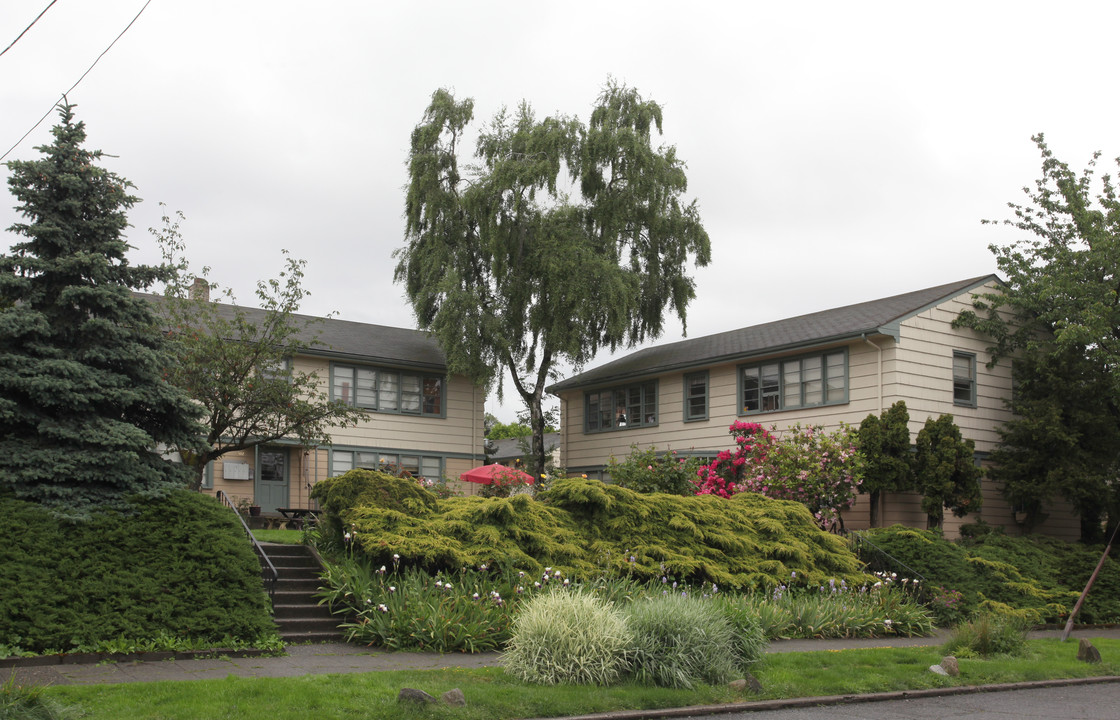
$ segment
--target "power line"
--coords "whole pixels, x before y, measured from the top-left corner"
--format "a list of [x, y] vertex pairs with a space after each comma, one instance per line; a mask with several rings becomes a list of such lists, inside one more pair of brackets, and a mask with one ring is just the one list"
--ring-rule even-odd
[[0, 51], [0, 57], [14, 46], [23, 36], [58, 0], [52, 0], [27, 27], [21, 32], [18, 37], [2, 51]]
[[[94, 61], [70, 88], [61, 95], [61, 99], [65, 101], [68, 94], [72, 92], [92, 70], [100, 60], [132, 26], [148, 6], [152, 0], [147, 0], [135, 16], [121, 32]], [[0, 157], [1, 162], [24, 141], [51, 113], [57, 105], [56, 101], [32, 128], [27, 131], [13, 146]]]

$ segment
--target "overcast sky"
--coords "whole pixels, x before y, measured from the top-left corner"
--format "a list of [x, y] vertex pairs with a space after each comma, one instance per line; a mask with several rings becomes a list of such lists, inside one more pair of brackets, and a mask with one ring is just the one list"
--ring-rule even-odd
[[[159, 260], [147, 229], [160, 224], [160, 202], [187, 215], [183, 229], [192, 263], [212, 266], [211, 280], [234, 289], [240, 302], [252, 304], [254, 283], [281, 270], [281, 248], [307, 261], [307, 313], [395, 326], [416, 327], [401, 287], [393, 284], [391, 252], [403, 244], [403, 196], [409, 135], [438, 87], [475, 99], [476, 125], [526, 98], [540, 115], [561, 112], [585, 119], [608, 75], [664, 105], [664, 137], [688, 164], [689, 188], [712, 240], [712, 264], [696, 272], [698, 296], [687, 312], [691, 338], [997, 271], [987, 244], [1009, 242], [1013, 230], [980, 225], [981, 218], [1002, 219], [1041, 172], [1031, 135], [1043, 131], [1056, 155], [1079, 169], [1096, 150], [1120, 156], [1115, 41], [1120, 2], [796, 2], [419, 2], [153, 1], [69, 97], [89, 133], [88, 147], [111, 154], [104, 164], [134, 183], [143, 202], [131, 212], [134, 263]], [[145, 0], [59, 0], [0, 60], [0, 154], [17, 142], [137, 15]], [[0, 1], [0, 50], [14, 40], [50, 0]], [[53, 114], [6, 158], [34, 159], [34, 146], [49, 143]], [[511, 421], [519, 407], [510, 388], [504, 406], [489, 401], [487, 409]], [[0, 228], [17, 221], [9, 194], [0, 207]], [[673, 322], [661, 342], [681, 339], [680, 322]], [[5, 231], [5, 247], [19, 239]]]

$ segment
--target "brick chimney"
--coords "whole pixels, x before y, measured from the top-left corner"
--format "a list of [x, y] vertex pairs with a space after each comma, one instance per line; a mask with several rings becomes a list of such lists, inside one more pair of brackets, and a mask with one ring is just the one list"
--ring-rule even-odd
[[196, 277], [194, 280], [189, 292], [191, 299], [209, 302], [209, 291], [210, 293], [209, 283], [203, 278]]

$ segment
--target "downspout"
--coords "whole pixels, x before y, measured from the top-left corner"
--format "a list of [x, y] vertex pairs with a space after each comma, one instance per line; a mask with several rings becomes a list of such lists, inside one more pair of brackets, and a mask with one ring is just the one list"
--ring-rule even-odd
[[864, 342], [877, 350], [878, 403], [878, 414], [882, 414], [884, 410], [883, 403], [883, 349], [875, 343], [868, 339], [867, 334], [863, 333], [861, 337]]
[[[877, 350], [877, 376], [878, 398], [878, 415], [881, 417], [884, 410], [883, 405], [883, 366], [882, 362], [883, 354], [883, 349], [868, 338], [866, 333], [863, 333], [861, 337], [864, 342]], [[885, 500], [880, 493], [878, 508], [871, 508], [874, 512], [877, 522], [881, 522], [884, 509], [885, 509]]]

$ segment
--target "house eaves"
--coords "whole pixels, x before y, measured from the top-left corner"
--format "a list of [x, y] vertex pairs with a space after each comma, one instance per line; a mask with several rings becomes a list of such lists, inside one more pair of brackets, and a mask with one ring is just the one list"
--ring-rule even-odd
[[673, 372], [842, 343], [869, 336], [889, 336], [898, 341], [902, 322], [943, 302], [998, 278], [992, 274], [889, 297], [682, 341], [647, 348], [549, 386], [547, 391], [554, 394], [570, 389], [603, 385]]
[[[297, 314], [293, 314], [293, 319], [304, 329], [294, 337], [302, 346], [298, 354], [346, 361], [447, 372], [446, 360], [435, 339], [423, 331]], [[215, 309], [224, 317], [231, 320], [240, 310], [251, 323], [263, 321], [267, 311], [256, 308], [214, 302]], [[162, 298], [157, 294], [135, 293], [139, 297], [152, 303], [157, 309]]]

